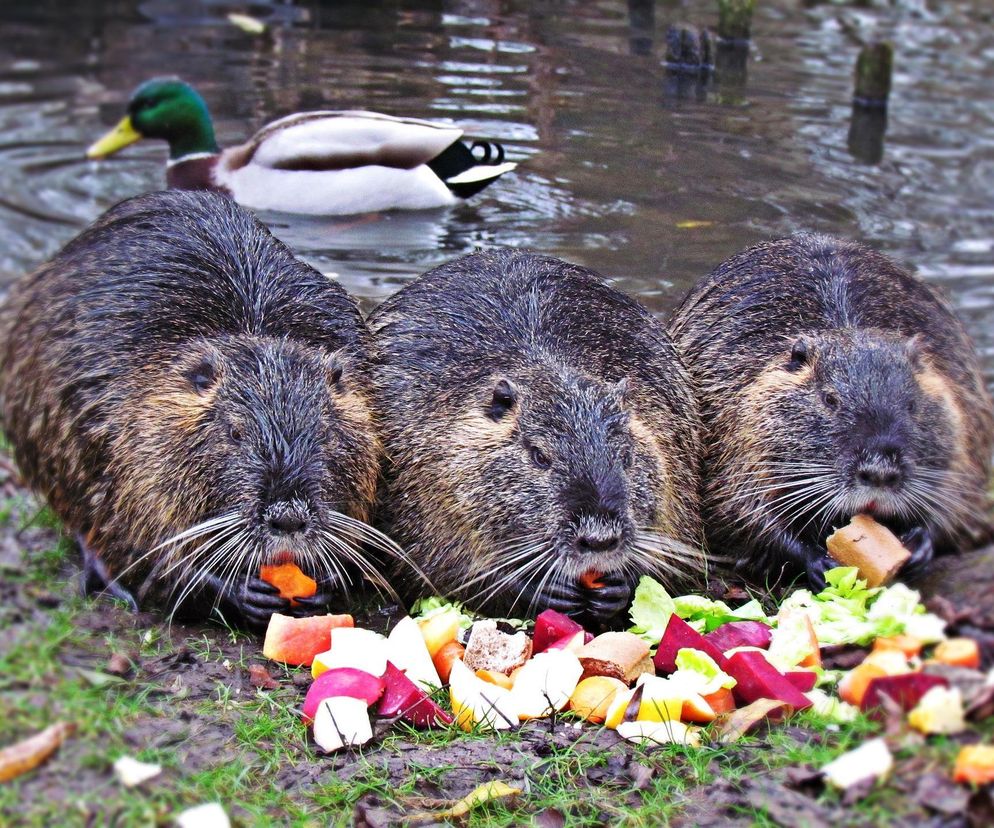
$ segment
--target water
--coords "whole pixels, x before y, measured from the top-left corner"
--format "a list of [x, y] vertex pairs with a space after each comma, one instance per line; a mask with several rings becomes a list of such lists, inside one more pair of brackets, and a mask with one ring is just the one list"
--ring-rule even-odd
[[[715, 3], [630, 0], [505, 0], [268, 3], [5, 0], [0, 5], [0, 286], [39, 263], [104, 209], [124, 197], [161, 186], [166, 147], [148, 141], [102, 164], [83, 160], [83, 149], [119, 117], [131, 89], [150, 76], [177, 72], [201, 91], [212, 108], [221, 145], [237, 144], [269, 119], [306, 108], [359, 108], [456, 121], [473, 135], [499, 140], [521, 168], [464, 205], [432, 211], [327, 219], [264, 215], [276, 233], [316, 267], [335, 276], [369, 308], [422, 270], [458, 254], [496, 243], [530, 247], [593, 267], [664, 315], [693, 282], [733, 252], [762, 239], [805, 229], [858, 238], [894, 256], [946, 290], [977, 340], [989, 378], [994, 379], [994, 162], [994, 10], [988, 0], [883, 0], [855, 5], [777, 0], [760, 0], [745, 77], [726, 72], [708, 87], [669, 78], [661, 63], [667, 24], [716, 25]], [[896, 70], [882, 158], [849, 152], [851, 73], [860, 42], [872, 36], [889, 38], [897, 45]], [[224, 17], [235, 9], [269, 21], [270, 33], [258, 38], [237, 30]]]

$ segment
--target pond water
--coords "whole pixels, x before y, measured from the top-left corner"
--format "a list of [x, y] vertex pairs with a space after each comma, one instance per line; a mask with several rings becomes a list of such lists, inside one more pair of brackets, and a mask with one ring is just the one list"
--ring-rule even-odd
[[[368, 108], [389, 113], [457, 121], [472, 135], [501, 141], [519, 169], [465, 204], [435, 211], [324, 219], [263, 215], [275, 232], [318, 269], [336, 276], [369, 307], [430, 266], [483, 245], [527, 246], [593, 267], [664, 315], [693, 283], [731, 253], [755, 241], [804, 229], [860, 238], [946, 288], [979, 344], [990, 379], [994, 374], [994, 8], [989, 0], [884, 0], [847, 4], [794, 0], [758, 0], [751, 50], [742, 72], [724, 71], [708, 85], [673, 79], [662, 65], [667, 25], [716, 26], [716, 2], [667, 0], [397, 0], [393, 2], [251, 3], [160, 0], [4, 0], [0, 5], [0, 286], [39, 263], [106, 208], [120, 199], [163, 185], [165, 146], [147, 141], [101, 164], [84, 160], [83, 149], [119, 118], [132, 88], [154, 74], [180, 74], [202, 92], [213, 112], [221, 146], [240, 142], [266, 121], [291, 112], [315, 108]], [[850, 152], [852, 69], [861, 42], [889, 38], [896, 45], [895, 76], [881, 157], [865, 144]], [[270, 24], [264, 36], [244, 34], [225, 20], [230, 11], [250, 12]]]

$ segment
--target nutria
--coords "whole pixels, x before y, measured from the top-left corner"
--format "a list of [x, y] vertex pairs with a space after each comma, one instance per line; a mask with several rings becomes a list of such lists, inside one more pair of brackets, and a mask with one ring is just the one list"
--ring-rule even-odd
[[706, 531], [711, 552], [736, 555], [740, 568], [761, 579], [776, 580], [780, 574], [805, 572], [813, 587], [823, 586], [825, 568], [834, 565], [826, 555], [824, 538], [856, 513], [868, 513], [893, 530], [913, 553], [901, 576], [912, 577], [924, 570], [935, 552], [975, 545], [990, 533], [986, 489], [994, 440], [994, 417], [972, 342], [945, 300], [932, 287], [905, 272], [890, 259], [859, 244], [806, 235], [758, 245], [730, 258], [691, 290], [669, 328], [696, 382], [704, 429], [705, 451], [703, 499]]
[[[528, 614], [548, 607], [606, 622], [629, 605], [633, 585], [643, 573], [669, 580], [701, 576], [697, 414], [686, 373], [662, 325], [643, 307], [584, 268], [542, 255], [502, 249], [472, 254], [427, 272], [386, 301], [370, 318], [375, 344], [374, 382], [377, 413], [388, 459], [384, 508], [392, 535], [443, 591], [487, 612]], [[602, 572], [601, 586], [590, 576]]]
[[[90, 585], [101, 579], [120, 597], [202, 617], [216, 608], [253, 626], [263, 625], [274, 611], [302, 614], [325, 611], [331, 601], [346, 601], [359, 570], [375, 581], [378, 576], [361, 552], [362, 541], [393, 548], [365, 524], [374, 503], [380, 452], [369, 409], [369, 334], [356, 305], [343, 288], [299, 261], [247, 212], [219, 194], [172, 192], [137, 197], [112, 208], [47, 263], [15, 285], [0, 313], [0, 414], [25, 481], [45, 498], [82, 546]], [[294, 561], [321, 583], [317, 595], [293, 608], [257, 575], [260, 564]]]

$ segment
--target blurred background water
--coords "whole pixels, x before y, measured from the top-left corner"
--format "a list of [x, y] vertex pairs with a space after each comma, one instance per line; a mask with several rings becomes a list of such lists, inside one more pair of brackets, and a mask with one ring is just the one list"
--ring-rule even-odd
[[[861, 0], [855, 4], [801, 0], [758, 0], [751, 51], [742, 71], [721, 73], [707, 84], [672, 78], [663, 66], [667, 25], [716, 26], [714, 0], [415, 0], [247, 3], [183, 0], [4, 0], [0, 5], [0, 287], [38, 264], [107, 207], [125, 197], [162, 186], [166, 145], [147, 141], [103, 163], [85, 161], [83, 149], [120, 117], [132, 88], [155, 74], [179, 74], [201, 91], [212, 110], [222, 147], [242, 141], [268, 119], [311, 108], [367, 108], [392, 114], [454, 120], [472, 135], [501, 141], [520, 168], [467, 203], [433, 211], [316, 219], [266, 213], [263, 218], [299, 255], [338, 279], [369, 308], [416, 274], [455, 255], [495, 243], [529, 247], [589, 265], [665, 315], [694, 281], [748, 243], [800, 230], [815, 230], [860, 239], [893, 256], [948, 291], [982, 350], [989, 379], [994, 377], [994, 6], [989, 0]], [[889, 38], [896, 46], [895, 76], [883, 148], [850, 144], [852, 69], [862, 41]], [[241, 32], [225, 19], [229, 12], [249, 13], [269, 24], [262, 37]]]

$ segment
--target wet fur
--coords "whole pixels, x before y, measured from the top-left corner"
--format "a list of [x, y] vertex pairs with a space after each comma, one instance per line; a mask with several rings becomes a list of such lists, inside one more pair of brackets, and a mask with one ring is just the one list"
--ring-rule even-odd
[[[315, 507], [330, 507], [361, 521], [370, 519], [380, 456], [369, 409], [368, 332], [354, 302], [338, 284], [299, 261], [249, 213], [217, 195], [170, 192], [132, 198], [109, 211], [46, 264], [17, 283], [0, 312], [0, 410], [18, 464], [29, 485], [46, 497], [69, 531], [80, 535], [124, 586], [151, 603], [169, 605], [207, 560], [179, 565], [184, 544], [160, 544], [206, 519], [238, 511], [244, 522], [250, 558], [214, 561], [223, 576], [249, 576], [272, 548], [257, 529], [259, 505], [284, 496], [272, 487], [310, 488]], [[328, 558], [298, 551], [318, 575], [330, 575]], [[208, 388], [197, 391], [190, 377], [206, 365], [214, 374]], [[231, 443], [233, 427], [246, 431], [241, 445]], [[207, 614], [210, 603], [193, 607], [193, 614]]]
[[[387, 455], [384, 511], [394, 536], [442, 590], [487, 611], [527, 613], [546, 606], [535, 594], [543, 589], [568, 589], [590, 565], [632, 583], [648, 570], [669, 580], [700, 579], [702, 562], [692, 554], [700, 545], [696, 466], [698, 450], [697, 415], [686, 374], [663, 329], [644, 308], [581, 267], [536, 254], [500, 249], [470, 255], [428, 272], [385, 302], [369, 320], [375, 337], [377, 409]], [[570, 531], [595, 533], [622, 526], [624, 519], [609, 517], [615, 508], [634, 517], [635, 523], [677, 543], [648, 562], [628, 550], [586, 556], [563, 553], [549, 534], [570, 522], [569, 509], [579, 510]], [[523, 440], [537, 438], [553, 457], [552, 473], [534, 467]], [[509, 380], [518, 397], [505, 414], [494, 413], [496, 386]], [[620, 451], [630, 451], [630, 467], [620, 479], [617, 473]]]
[[[943, 297], [933, 288], [902, 270], [891, 260], [863, 246], [816, 236], [800, 236], [759, 245], [732, 257], [694, 287], [668, 326], [695, 380], [705, 429], [704, 502], [706, 532], [712, 552], [739, 558], [740, 566], [767, 583], [803, 567], [783, 541], [797, 534], [808, 549], [824, 550], [824, 536], [849, 519], [845, 513], [859, 500], [825, 469], [856, 451], [878, 416], [916, 459], [919, 488], [938, 480], [929, 502], [899, 522], [925, 524], [940, 551], [977, 545], [990, 535], [987, 488], [994, 437], [994, 417], [972, 342]], [[790, 463], [797, 476], [826, 476], [816, 497], [791, 498], [804, 487], [777, 473]], [[811, 357], [805, 365], [790, 365], [793, 344], [801, 337], [810, 337]], [[829, 411], [817, 394], [833, 389], [841, 402], [837, 412]], [[839, 497], [828, 504], [834, 485]]]

